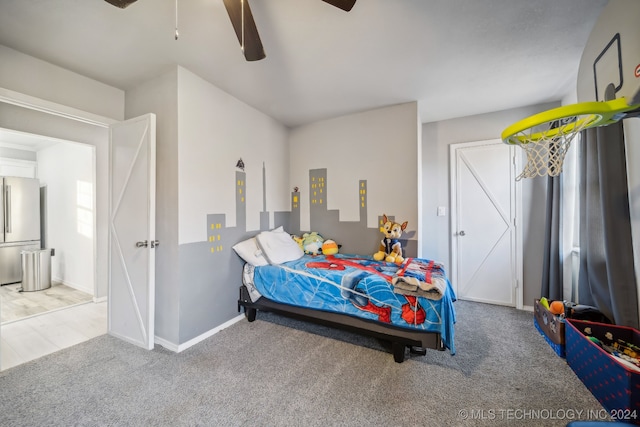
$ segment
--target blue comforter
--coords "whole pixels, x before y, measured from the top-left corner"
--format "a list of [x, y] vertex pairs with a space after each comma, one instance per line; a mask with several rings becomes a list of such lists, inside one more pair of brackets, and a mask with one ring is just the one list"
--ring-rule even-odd
[[[404, 328], [417, 329], [440, 333], [444, 345], [455, 355], [454, 336], [455, 312], [453, 305], [455, 295], [441, 265], [428, 260], [410, 258], [401, 266], [381, 261], [374, 261], [371, 257], [340, 254], [330, 256], [314, 256], [306, 255], [299, 259], [281, 264], [255, 267], [253, 275], [246, 284], [250, 287], [255, 287], [259, 294], [275, 302], [333, 312], [338, 312], [391, 324]], [[407, 283], [413, 284], [418, 293], [407, 289]]]

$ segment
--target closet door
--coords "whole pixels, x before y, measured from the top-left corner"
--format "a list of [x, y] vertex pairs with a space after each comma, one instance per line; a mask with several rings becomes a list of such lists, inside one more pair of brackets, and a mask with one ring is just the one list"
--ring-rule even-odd
[[514, 148], [503, 144], [499, 139], [472, 143], [454, 144], [451, 149], [452, 173], [452, 282], [460, 299], [511, 306], [516, 306], [516, 290], [519, 285], [520, 269], [517, 231], [516, 208], [515, 155]]

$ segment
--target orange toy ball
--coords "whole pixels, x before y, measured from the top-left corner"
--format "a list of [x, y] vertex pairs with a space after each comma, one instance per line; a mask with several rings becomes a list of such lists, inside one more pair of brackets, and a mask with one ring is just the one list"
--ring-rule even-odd
[[554, 301], [550, 303], [549, 310], [552, 314], [557, 315], [564, 313], [564, 308], [565, 310], [564, 303], [561, 301]]

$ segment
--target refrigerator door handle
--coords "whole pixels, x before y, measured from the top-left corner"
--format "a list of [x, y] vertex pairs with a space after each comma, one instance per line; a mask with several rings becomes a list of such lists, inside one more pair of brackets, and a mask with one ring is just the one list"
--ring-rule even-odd
[[6, 198], [5, 207], [5, 232], [7, 233], [11, 233], [11, 187], [10, 185], [6, 185], [5, 193], [5, 200]]

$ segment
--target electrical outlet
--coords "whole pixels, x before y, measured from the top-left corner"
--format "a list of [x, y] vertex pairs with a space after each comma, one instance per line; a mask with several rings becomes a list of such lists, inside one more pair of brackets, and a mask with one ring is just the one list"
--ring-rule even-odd
[[439, 206], [437, 209], [437, 216], [446, 216], [446, 207], [442, 206]]

